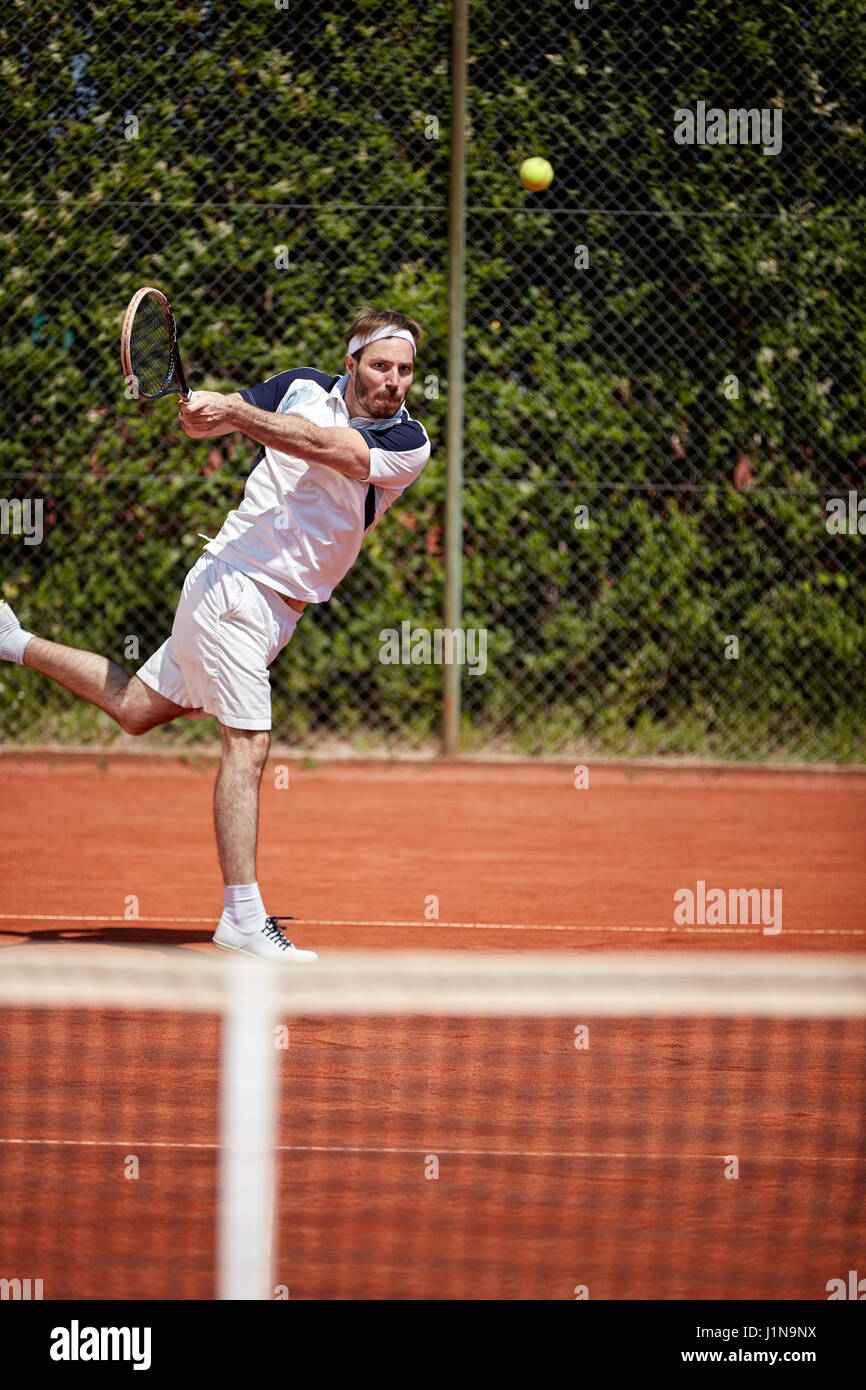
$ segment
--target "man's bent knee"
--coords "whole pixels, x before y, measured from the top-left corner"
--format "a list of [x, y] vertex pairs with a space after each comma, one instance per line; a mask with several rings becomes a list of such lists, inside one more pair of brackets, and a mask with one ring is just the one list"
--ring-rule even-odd
[[127, 708], [122, 707], [115, 716], [116, 721], [125, 733], [136, 736], [145, 734], [160, 724], [168, 721], [165, 717], [161, 718], [155, 713], [146, 709], [133, 707]]
[[138, 736], [150, 731], [155, 726], [155, 722], [142, 715], [131, 711], [127, 712], [121, 710], [116, 717], [116, 721], [124, 732], [131, 735]]

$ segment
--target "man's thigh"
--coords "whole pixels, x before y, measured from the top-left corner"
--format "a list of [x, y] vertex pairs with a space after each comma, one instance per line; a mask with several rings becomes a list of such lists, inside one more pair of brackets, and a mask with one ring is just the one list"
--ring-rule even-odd
[[136, 675], [132, 675], [123, 693], [123, 710], [127, 726], [134, 727], [137, 732], [142, 732], [180, 717], [194, 715], [195, 711], [173, 702], [150, 687]]

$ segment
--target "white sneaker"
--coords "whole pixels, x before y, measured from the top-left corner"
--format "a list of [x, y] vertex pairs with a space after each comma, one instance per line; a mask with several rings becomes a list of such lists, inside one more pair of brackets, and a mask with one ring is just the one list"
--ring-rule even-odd
[[260, 930], [252, 932], [242, 932], [221, 919], [213, 936], [213, 943], [223, 950], [239, 952], [287, 964], [297, 964], [313, 962], [318, 959], [317, 953], [297, 948], [283, 933], [277, 923], [281, 920], [291, 920], [268, 916]]
[[20, 629], [20, 623], [15, 613], [6, 600], [0, 600], [0, 659], [16, 660], [7, 644], [13, 633]]

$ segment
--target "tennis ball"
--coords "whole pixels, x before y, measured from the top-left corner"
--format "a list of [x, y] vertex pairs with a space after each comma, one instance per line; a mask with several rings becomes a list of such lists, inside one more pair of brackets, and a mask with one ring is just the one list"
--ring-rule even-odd
[[546, 159], [539, 157], [533, 157], [524, 160], [520, 167], [519, 173], [522, 184], [527, 190], [535, 192], [541, 191], [549, 187], [553, 179], [553, 169], [551, 165]]

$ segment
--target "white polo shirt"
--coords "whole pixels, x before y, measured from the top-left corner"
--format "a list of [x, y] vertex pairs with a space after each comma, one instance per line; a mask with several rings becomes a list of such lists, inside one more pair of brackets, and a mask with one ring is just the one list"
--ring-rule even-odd
[[358, 429], [370, 448], [369, 481], [354, 480], [323, 464], [312, 463], [267, 447], [261, 449], [248, 479], [240, 506], [229, 513], [217, 537], [204, 549], [284, 595], [307, 602], [325, 602], [357, 559], [363, 539], [402, 492], [419, 476], [430, 455], [430, 442], [422, 425], [410, 417], [404, 405], [395, 416], [385, 419], [350, 417], [344, 396], [350, 376], [335, 377], [307, 367], [280, 373], [261, 385], [240, 392], [245, 401], [267, 411], [299, 415], [322, 427]]

